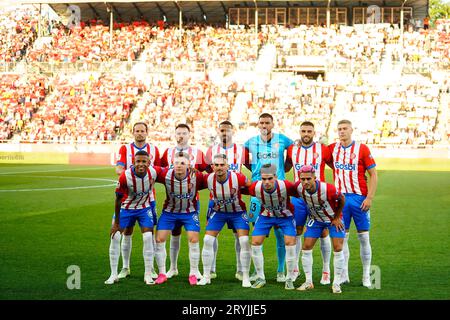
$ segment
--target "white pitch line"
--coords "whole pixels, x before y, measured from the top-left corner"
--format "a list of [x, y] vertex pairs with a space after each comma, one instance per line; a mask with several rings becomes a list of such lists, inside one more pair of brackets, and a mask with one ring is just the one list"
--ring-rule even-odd
[[10, 172], [1, 172], [0, 175], [6, 175], [19, 174], [38, 173], [55, 172], [59, 172], [78, 171], [84, 171], [95, 170], [99, 170], [112, 169], [110, 168], [99, 168], [87, 167], [89, 168], [71, 169], [65, 169], [45, 170], [30, 171]]
[[14, 190], [6, 189], [0, 189], [0, 193], [7, 192], [20, 192], [43, 191], [47, 191], [68, 190], [87, 189], [98, 188], [109, 187], [117, 185], [115, 180], [99, 178], [93, 178], [75, 177], [53, 176], [30, 176], [30, 178], [49, 178], [72, 179], [84, 180], [95, 181], [103, 181], [110, 182], [109, 184], [93, 186], [66, 187], [54, 188], [45, 188], [23, 189], [12, 189]]
[[27, 189], [7, 190], [0, 190], [0, 193], [7, 192], [22, 192], [41, 191], [52, 191], [67, 190], [86, 189], [109, 187], [110, 187], [116, 184], [108, 184], [106, 185], [90, 186], [72, 187], [52, 188], [47, 188], [31, 189]]

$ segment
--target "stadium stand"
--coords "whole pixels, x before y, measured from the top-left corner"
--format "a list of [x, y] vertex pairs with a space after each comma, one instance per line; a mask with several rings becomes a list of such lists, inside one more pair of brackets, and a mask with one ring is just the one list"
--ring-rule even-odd
[[[36, 36], [36, 20], [28, 9], [0, 15], [0, 31], [3, 35], [0, 49], [6, 63], [23, 59], [28, 63], [95, 63], [114, 62], [133, 63], [126, 73], [115, 70], [108, 72], [53, 72], [49, 74], [7, 74], [0, 80], [0, 140], [7, 141], [66, 143], [102, 143], [110, 141], [128, 141], [131, 137], [131, 125], [137, 121], [146, 121], [152, 129], [151, 141], [171, 142], [176, 123], [185, 122], [193, 126], [193, 143], [208, 145], [214, 138], [214, 123], [224, 119], [235, 119], [239, 136], [244, 138], [254, 131], [258, 116], [262, 111], [274, 114], [277, 129], [292, 137], [298, 136], [298, 125], [305, 120], [315, 121], [318, 137], [325, 142], [335, 139], [333, 126], [342, 114], [355, 121], [357, 139], [369, 144], [415, 146], [448, 143], [447, 120], [449, 93], [448, 68], [450, 35], [444, 30], [425, 30], [408, 26], [403, 35], [397, 25], [381, 24], [366, 27], [333, 25], [329, 28], [321, 26], [262, 26], [256, 36], [252, 28], [227, 28], [199, 23], [187, 23], [181, 31], [176, 25], [152, 23], [141, 20], [115, 23], [111, 45], [109, 29], [100, 19], [91, 20], [69, 29], [61, 23], [44, 24], [50, 33], [50, 40], [38, 46], [32, 46]], [[293, 57], [322, 59], [326, 71], [313, 79], [308, 74], [297, 71], [295, 64], [288, 65]], [[238, 73], [239, 67], [245, 64], [252, 66], [246, 75]], [[13, 32], [7, 27], [12, 20], [22, 32]], [[404, 76], [394, 81], [379, 80], [396, 74]], [[191, 65], [204, 65], [201, 70], [187, 68]], [[268, 70], [269, 74], [262, 73], [261, 66]]]

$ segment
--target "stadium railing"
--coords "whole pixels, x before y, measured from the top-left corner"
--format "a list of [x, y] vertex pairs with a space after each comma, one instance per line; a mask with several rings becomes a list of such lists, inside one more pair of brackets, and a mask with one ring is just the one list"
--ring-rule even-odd
[[20, 63], [20, 66], [25, 68], [24, 72], [29, 73], [41, 73], [45, 74], [52, 73], [75, 73], [90, 72], [121, 73], [119, 74], [128, 73], [142, 72], [149, 73], [158, 73], [184, 71], [195, 72], [206, 72], [206, 67], [205, 63], [191, 62], [182, 63], [180, 62], [172, 63], [165, 65], [161, 65], [139, 61], [111, 61], [99, 62], [95, 61], [91, 62], [81, 61], [77, 62], [48, 62], [8, 63], [0, 64], [0, 73], [4, 73], [15, 72]]

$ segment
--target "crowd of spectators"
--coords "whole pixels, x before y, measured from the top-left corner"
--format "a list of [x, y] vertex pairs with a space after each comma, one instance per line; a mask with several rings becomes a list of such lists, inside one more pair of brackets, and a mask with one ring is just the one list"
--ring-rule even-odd
[[20, 10], [0, 9], [0, 63], [13, 63], [21, 60], [30, 46], [37, 37], [37, 28], [38, 22], [36, 9], [32, 7], [25, 7]]
[[[290, 55], [323, 57], [333, 64], [347, 63], [379, 72], [379, 67], [388, 52], [391, 56], [389, 60], [398, 61], [403, 57], [406, 62], [439, 62], [438, 68], [449, 63], [449, 37], [447, 33], [433, 30], [411, 30], [404, 33], [405, 48], [390, 45], [399, 43], [401, 34], [399, 29], [391, 26], [372, 26], [367, 28], [304, 26], [295, 27], [263, 26], [256, 38], [252, 29], [228, 29], [200, 24], [187, 24], [182, 31], [175, 26], [150, 25], [145, 21], [115, 24], [111, 49], [109, 28], [97, 20], [71, 28], [51, 23], [51, 41], [39, 47], [29, 48], [35, 36], [35, 21], [30, 11], [19, 15], [0, 15], [0, 33], [7, 36], [0, 38], [0, 54], [14, 60], [26, 54], [26, 60], [33, 62], [74, 62], [133, 61], [146, 51], [140, 63], [169, 69], [175, 65], [182, 69], [191, 63], [208, 65], [206, 73], [150, 73], [138, 79], [132, 75], [117, 73], [85, 73], [42, 75], [4, 75], [0, 82], [0, 140], [15, 139], [26, 142], [44, 141], [57, 143], [130, 141], [132, 124], [137, 121], [146, 121], [151, 129], [151, 141], [172, 142], [176, 123], [188, 123], [193, 129], [192, 143], [207, 145], [214, 139], [215, 124], [224, 119], [239, 118], [236, 124], [238, 137], [247, 137], [255, 132], [258, 115], [263, 112], [273, 113], [276, 128], [291, 137], [299, 137], [298, 126], [305, 119], [316, 123], [317, 137], [325, 141], [334, 138], [332, 125], [337, 115], [346, 115], [355, 121], [357, 139], [370, 144], [405, 144], [420, 145], [437, 143], [447, 139], [441, 134], [442, 114], [448, 95], [448, 80], [437, 82], [418, 74], [407, 77], [396, 83], [385, 83], [362, 76], [360, 71], [346, 70], [350, 75], [347, 82], [320, 76], [316, 80], [291, 73], [245, 80], [227, 77], [226, 69], [220, 81], [216, 82], [213, 65], [223, 63], [254, 63], [257, 59], [257, 49], [268, 43], [277, 46], [278, 66], [285, 64], [285, 58]], [[13, 31], [5, 21], [17, 20]], [[25, 49], [11, 46], [15, 42], [25, 45]]]

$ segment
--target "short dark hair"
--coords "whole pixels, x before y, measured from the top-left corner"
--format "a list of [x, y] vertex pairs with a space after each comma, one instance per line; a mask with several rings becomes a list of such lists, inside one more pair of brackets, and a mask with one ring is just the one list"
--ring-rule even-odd
[[216, 158], [224, 159], [222, 160], [227, 160], [227, 158], [226, 154], [220, 153], [216, 154], [215, 154], [213, 158], [213, 162]]
[[145, 156], [149, 157], [149, 153], [148, 155], [147, 151], [143, 150], [139, 150], [139, 151], [135, 153], [135, 156]]
[[230, 121], [226, 120], [224, 121], [223, 121], [219, 124], [219, 128], [221, 125], [228, 125], [232, 127], [233, 129], [233, 125]]
[[148, 132], [148, 127], [146, 123], [144, 122], [136, 122], [133, 126], [133, 133], [135, 128], [137, 125], [144, 125], [146, 129], [146, 132]]
[[190, 161], [188, 153], [180, 151], [181, 152], [176, 152], [175, 155], [175, 157], [183, 157], [187, 159], [189, 161]]
[[273, 116], [271, 114], [267, 113], [262, 113], [259, 117], [259, 119], [264, 118], [270, 118], [273, 122]]
[[261, 165], [260, 173], [263, 174], [272, 174], [276, 175], [277, 167], [275, 165], [268, 163]]
[[176, 130], [179, 128], [186, 128], [190, 133], [190, 127], [186, 124], [178, 124], [175, 129]]
[[312, 126], [314, 129], [314, 124], [312, 122], [308, 121], [305, 121], [301, 123], [300, 127], [303, 126]]

